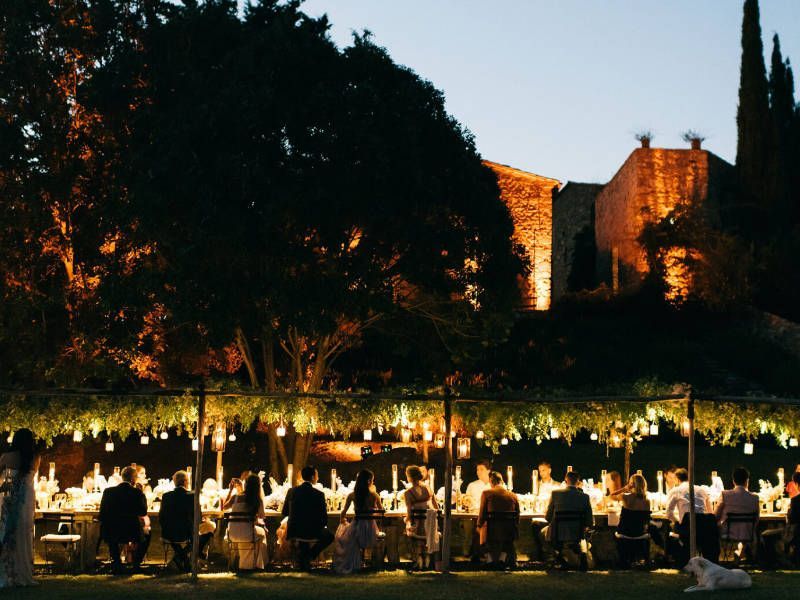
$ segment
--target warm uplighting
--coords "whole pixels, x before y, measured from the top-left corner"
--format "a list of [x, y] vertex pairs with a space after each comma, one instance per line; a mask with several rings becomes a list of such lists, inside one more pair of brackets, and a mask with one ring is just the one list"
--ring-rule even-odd
[[107, 441], [105, 445], [105, 451], [108, 452], [113, 452], [115, 448], [115, 446], [113, 441]]
[[193, 438], [191, 442], [191, 446], [193, 451], [198, 451], [199, 449], [199, 442], [197, 438]]
[[217, 423], [214, 428], [211, 438], [211, 452], [225, 452], [227, 437], [226, 425], [223, 423]]
[[689, 437], [691, 429], [691, 425], [688, 418], [684, 418], [681, 423], [680, 431], [683, 437]]
[[169, 435], [167, 431], [165, 430], [160, 433], [160, 436], [159, 436], [161, 440], [165, 440], [168, 439]]
[[74, 430], [73, 435], [73, 442], [81, 442], [83, 439], [83, 432], [79, 430]]
[[445, 438], [444, 434], [438, 432], [435, 436], [435, 447], [438, 448], [444, 448], [445, 444]]
[[509, 441], [507, 437], [502, 437], [500, 441], [500, 444], [506, 446], [504, 445], [508, 445]]
[[364, 429], [363, 432], [363, 440], [366, 441], [372, 441], [372, 430], [370, 429]]
[[140, 438], [140, 444], [143, 445], [149, 445], [149, 443], [150, 439], [148, 435], [142, 435]]
[[750, 442], [748, 442], [744, 444], [744, 454], [747, 455], [753, 455], [754, 453], [754, 444]]
[[485, 436], [485, 434], [483, 430], [478, 430], [475, 434], [476, 439], [482, 440]]
[[276, 435], [279, 437], [285, 437], [286, 433], [286, 427], [282, 424], [280, 424], [276, 429]]
[[651, 436], [657, 436], [659, 433], [659, 425], [656, 423], [651, 423], [649, 427], [649, 432]]
[[465, 460], [470, 458], [471, 452], [471, 440], [467, 436], [462, 438], [458, 438], [457, 443], [457, 458]]

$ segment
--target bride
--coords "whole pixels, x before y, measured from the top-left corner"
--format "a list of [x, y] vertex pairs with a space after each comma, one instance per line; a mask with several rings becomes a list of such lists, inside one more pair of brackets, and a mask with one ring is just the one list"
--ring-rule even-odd
[[[376, 492], [373, 484], [374, 476], [372, 472], [366, 469], [358, 472], [353, 492], [349, 494], [345, 502], [335, 540], [334, 570], [340, 574], [347, 574], [361, 570], [361, 549], [373, 547], [381, 535], [377, 523], [376, 514], [382, 512], [382, 506], [380, 497]], [[346, 525], [346, 515], [351, 504], [354, 504], [355, 519]]]
[[20, 429], [14, 434], [10, 451], [0, 455], [0, 588], [35, 585], [33, 577], [33, 552], [32, 548], [35, 505], [34, 478], [38, 468], [38, 458], [35, 453], [33, 433], [28, 429]]

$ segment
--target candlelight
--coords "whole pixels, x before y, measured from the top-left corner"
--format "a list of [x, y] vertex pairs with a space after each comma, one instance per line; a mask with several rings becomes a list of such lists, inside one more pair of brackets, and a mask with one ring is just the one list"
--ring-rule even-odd
[[590, 435], [590, 440], [593, 441], [597, 441], [599, 436], [598, 435], [596, 432], [592, 432]]
[[462, 473], [462, 468], [459, 464], [455, 469], [455, 477], [456, 481], [460, 483], [462, 481], [461, 477]]
[[114, 450], [114, 442], [112, 441], [107, 441], [105, 445], [105, 451], [108, 452], [113, 452]]
[[568, 473], [572, 472], [573, 468], [571, 465], [568, 465], [567, 468], [567, 473]]
[[143, 445], [149, 445], [149, 436], [147, 435], [142, 435], [140, 438], [140, 444]]
[[484, 439], [485, 435], [486, 434], [482, 431], [484, 430], [478, 430], [475, 434], [476, 439]]
[[293, 466], [294, 465], [290, 464], [287, 467], [287, 480], [292, 487], [293, 485]]
[[509, 491], [513, 491], [513, 467], [509, 465], [507, 468], [507, 487]]
[[657, 470], [658, 491], [659, 494], [663, 494], [664, 491], [663, 486], [663, 471], [659, 470], [658, 472]]
[[280, 424], [276, 429], [276, 435], [279, 437], [285, 437], [286, 433], [286, 427], [282, 424]]
[[444, 448], [445, 444], [445, 438], [444, 434], [440, 433], [437, 433], [435, 437], [435, 446], [438, 448]]
[[48, 480], [49, 482], [53, 482], [55, 478], [55, 462], [50, 462], [49, 465]]
[[657, 436], [659, 433], [659, 425], [656, 423], [652, 423], [649, 428], [649, 432], [651, 436]]
[[191, 492], [193, 484], [192, 471], [192, 467], [187, 465], [186, 469], [188, 482], [188, 488]]
[[748, 442], [744, 444], [744, 454], [749, 455], [753, 455], [754, 453], [754, 447], [753, 443], [749, 442]]
[[337, 488], [337, 472], [336, 468], [332, 468], [331, 471], [331, 483], [330, 487], [333, 492], [335, 492]]
[[217, 471], [217, 485], [219, 490], [222, 490], [223, 486], [223, 467], [220, 465]]
[[214, 426], [214, 431], [211, 437], [211, 452], [224, 452], [226, 447], [227, 437], [226, 425], [223, 423], [219, 423]]
[[435, 482], [435, 469], [432, 468], [428, 470], [429, 478], [429, 485], [431, 492], [435, 495], [436, 491]]
[[165, 430], [160, 433], [160, 439], [164, 440], [168, 439], [169, 435], [167, 431]]
[[689, 437], [691, 424], [688, 418], [684, 418], [681, 423], [681, 435], [684, 437]]
[[471, 455], [471, 442], [470, 438], [465, 437], [463, 438], [458, 438], [457, 443], [457, 459], [469, 459]]
[[538, 469], [532, 469], [532, 493], [533, 497], [538, 496], [539, 486], [539, 476]]
[[199, 449], [199, 442], [197, 438], [193, 438], [191, 442], [192, 450], [194, 451], [198, 451]]
[[398, 476], [398, 464], [392, 464], [392, 489], [395, 494], [398, 490], [398, 483], [399, 485]]

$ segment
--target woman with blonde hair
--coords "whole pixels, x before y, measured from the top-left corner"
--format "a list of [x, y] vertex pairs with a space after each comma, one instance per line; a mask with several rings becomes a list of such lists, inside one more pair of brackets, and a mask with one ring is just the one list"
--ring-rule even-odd
[[627, 485], [621, 490], [622, 506], [630, 510], [639, 511], [650, 511], [650, 505], [647, 496], [647, 484], [645, 478], [638, 473], [631, 476]]
[[404, 493], [404, 499], [407, 511], [406, 524], [406, 534], [413, 543], [415, 568], [422, 569], [430, 565], [430, 556], [439, 550], [438, 545], [439, 535], [435, 512], [429, 513], [437, 508], [435, 497], [424, 480], [422, 470], [417, 466], [412, 465], [406, 468], [406, 477], [411, 485]]

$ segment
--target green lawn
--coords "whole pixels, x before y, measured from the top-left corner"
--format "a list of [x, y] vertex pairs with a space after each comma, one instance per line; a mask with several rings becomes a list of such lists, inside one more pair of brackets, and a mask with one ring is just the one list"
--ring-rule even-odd
[[[542, 572], [488, 573], [462, 573], [446, 577], [426, 574], [409, 574], [399, 571], [394, 573], [385, 573], [343, 577], [325, 574], [262, 574], [238, 577], [228, 574], [202, 575], [196, 588], [183, 576], [139, 576], [115, 578], [108, 576], [40, 577], [41, 585], [36, 588], [0, 592], [2, 598], [61, 600], [96, 598], [146, 599], [151, 600], [184, 597], [207, 599], [234, 597], [238, 600], [273, 598], [284, 600], [299, 599], [396, 600], [469, 600], [473, 599], [518, 600], [537, 598], [591, 598], [597, 600], [608, 598], [658, 598], [681, 597], [682, 590], [693, 583], [688, 576], [673, 571], [635, 572], [546, 573]], [[735, 597], [751, 599], [756, 598], [797, 598], [800, 587], [800, 572], [755, 572], [753, 588], [748, 591], [726, 593]]]

